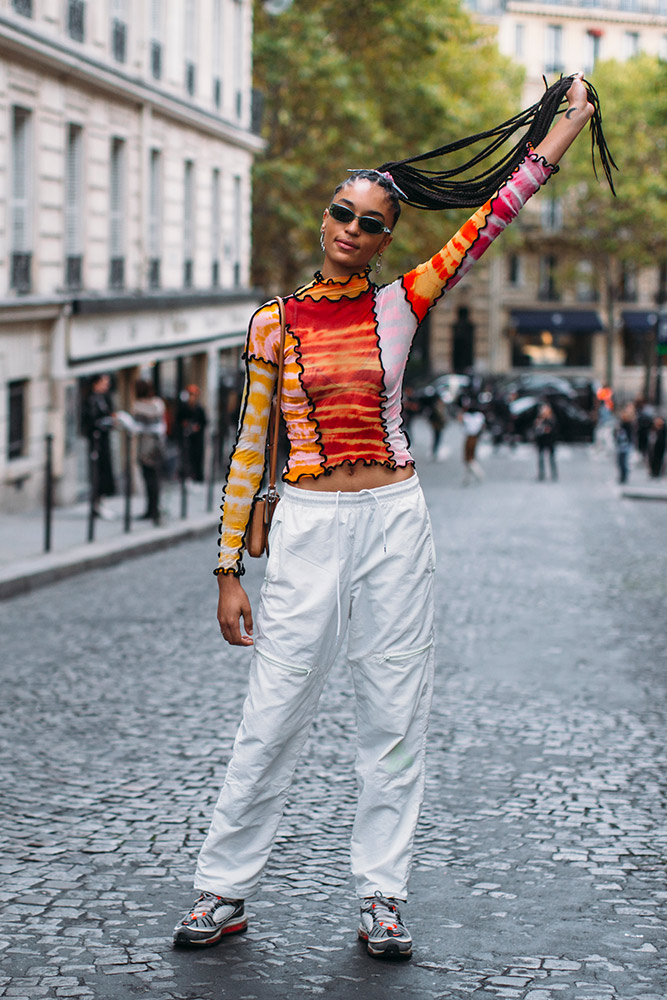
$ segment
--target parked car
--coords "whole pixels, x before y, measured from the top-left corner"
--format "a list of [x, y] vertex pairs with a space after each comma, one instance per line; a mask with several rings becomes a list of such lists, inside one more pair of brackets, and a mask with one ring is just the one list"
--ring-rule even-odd
[[558, 435], [560, 440], [567, 442], [593, 442], [595, 432], [595, 420], [573, 399], [557, 394], [543, 393], [539, 396], [517, 396], [508, 403], [512, 418], [514, 435], [522, 440], [533, 440], [533, 426], [541, 405], [547, 399], [553, 410], [558, 424]]

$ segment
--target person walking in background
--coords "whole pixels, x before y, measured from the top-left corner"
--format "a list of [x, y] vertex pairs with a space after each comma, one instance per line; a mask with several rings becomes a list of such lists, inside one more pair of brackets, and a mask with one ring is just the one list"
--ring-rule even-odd
[[485, 424], [485, 417], [483, 412], [477, 408], [477, 404], [468, 401], [463, 404], [459, 417], [463, 425], [464, 434], [463, 451], [464, 475], [462, 485], [467, 486], [473, 477], [480, 483], [484, 478], [484, 473], [476, 457], [476, 453], [478, 442]]
[[[360, 909], [357, 933], [372, 957], [409, 957], [413, 941], [399, 911], [406, 897], [425, 778], [425, 746], [434, 675], [434, 546], [427, 509], [401, 421], [402, 384], [415, 331], [437, 301], [453, 287], [553, 172], [556, 163], [595, 113], [580, 74], [554, 85], [555, 106], [564, 95], [569, 108], [536, 146], [517, 143], [511, 170], [504, 159], [501, 180], [487, 180], [481, 207], [435, 256], [380, 288], [370, 280], [371, 261], [390, 247], [402, 200], [427, 209], [447, 208], [458, 196], [471, 201], [469, 182], [454, 183], [454, 197], [404, 161], [349, 172], [339, 183], [318, 224], [324, 261], [312, 280], [285, 298], [284, 383], [280, 405], [288, 428], [289, 452], [283, 475], [285, 486], [270, 529], [270, 550], [255, 629], [249, 598], [242, 585], [244, 541], [265, 464], [265, 441], [281, 353], [280, 307], [276, 301], [261, 306], [251, 319], [245, 351], [246, 379], [241, 418], [224, 494], [218, 556], [218, 622], [223, 639], [232, 645], [253, 648], [248, 693], [228, 769], [198, 860], [194, 883], [199, 895], [173, 930], [174, 945], [205, 947], [246, 928], [245, 898], [255, 891], [270, 854], [297, 763], [331, 667], [343, 647], [352, 668], [357, 719], [355, 768], [360, 792], [352, 831], [351, 862]], [[323, 904], [318, 924], [324, 941], [340, 914]], [[547, 110], [532, 110], [545, 134], [556, 113], [553, 101]]]
[[635, 434], [635, 412], [633, 404], [627, 404], [622, 410], [614, 430], [614, 440], [620, 485], [626, 483], [628, 479], [630, 467], [630, 458], [632, 451]]
[[113, 496], [116, 492], [112, 461], [110, 433], [114, 425], [114, 411], [110, 393], [110, 378], [106, 373], [102, 373], [92, 376], [89, 392], [83, 407], [82, 422], [84, 434], [88, 438], [91, 476], [92, 505], [95, 516], [109, 520], [113, 519], [114, 514], [104, 503], [104, 498]]
[[146, 510], [140, 518], [152, 520], [157, 526], [160, 522], [160, 485], [162, 469], [166, 454], [166, 409], [164, 401], [155, 395], [153, 384], [147, 380], [141, 379], [136, 382], [135, 389], [136, 399], [132, 413], [136, 425], [137, 441], [137, 458], [145, 484], [146, 496]]
[[427, 418], [432, 430], [432, 442], [431, 453], [433, 460], [437, 459], [443, 433], [446, 426], [446, 412], [445, 405], [440, 396], [436, 393], [427, 404]]
[[204, 467], [205, 429], [208, 422], [206, 412], [200, 401], [200, 389], [196, 384], [188, 385], [186, 398], [180, 402], [177, 417], [177, 430], [181, 448], [182, 475], [199, 483], [204, 481]]
[[664, 463], [666, 444], [666, 428], [665, 419], [661, 416], [655, 416], [652, 427], [648, 437], [648, 454], [649, 470], [651, 478], [658, 478], [662, 475]]
[[534, 437], [538, 452], [538, 479], [542, 482], [545, 478], [545, 453], [548, 453], [549, 457], [551, 479], [555, 481], [558, 477], [557, 467], [555, 455], [557, 438], [557, 423], [553, 409], [546, 403], [541, 406], [533, 427]]

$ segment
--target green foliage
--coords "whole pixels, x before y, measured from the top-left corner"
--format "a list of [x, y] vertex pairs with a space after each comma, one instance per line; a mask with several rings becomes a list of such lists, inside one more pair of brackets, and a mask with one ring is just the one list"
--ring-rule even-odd
[[592, 80], [600, 96], [605, 136], [619, 171], [614, 171], [614, 181], [617, 197], [613, 197], [601, 172], [597, 181], [591, 168], [590, 146], [580, 139], [567, 154], [564, 171], [554, 181], [567, 195], [566, 227], [577, 232], [576, 244], [582, 255], [592, 259], [644, 265], [658, 262], [667, 256], [667, 198], [665, 194], [664, 164], [667, 151], [667, 62], [643, 55], [623, 63], [611, 61], [596, 65]]
[[[268, 149], [255, 163], [253, 201], [253, 281], [265, 290], [288, 291], [311, 274], [321, 261], [318, 244], [321, 217], [334, 189], [349, 168], [372, 167], [389, 160], [413, 155], [499, 123], [518, 109], [522, 73], [498, 52], [489, 29], [474, 23], [455, 0], [357, 0], [352, 7], [335, 0], [295, 0], [288, 10], [277, 16], [268, 15], [261, 0], [255, 0], [255, 85], [264, 96], [265, 107], [262, 133]], [[405, 208], [393, 243], [385, 257], [390, 278], [432, 254], [457, 226], [458, 213], [427, 213]]]

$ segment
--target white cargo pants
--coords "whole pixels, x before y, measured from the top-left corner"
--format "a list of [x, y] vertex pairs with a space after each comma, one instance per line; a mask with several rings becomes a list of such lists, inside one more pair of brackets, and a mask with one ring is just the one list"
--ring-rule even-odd
[[417, 475], [403, 482], [357, 493], [323, 493], [286, 486], [271, 529], [271, 548], [258, 611], [248, 694], [228, 770], [197, 865], [195, 888], [232, 898], [245, 898], [255, 889], [270, 853], [297, 761], [306, 740], [328, 672], [346, 636], [356, 700], [357, 733], [355, 765], [359, 795], [351, 842], [351, 865], [358, 895], [365, 898], [376, 891], [405, 900], [414, 835], [423, 796], [425, 744], [433, 681], [433, 591], [434, 551], [429, 517]]

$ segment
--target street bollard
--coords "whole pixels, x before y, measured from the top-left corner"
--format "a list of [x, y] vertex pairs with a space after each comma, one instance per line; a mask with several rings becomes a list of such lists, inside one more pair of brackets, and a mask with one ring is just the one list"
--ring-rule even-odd
[[89, 506], [87, 539], [89, 543], [94, 541], [95, 531], [95, 521], [96, 515], [95, 511], [97, 500], [99, 473], [99, 448], [100, 432], [96, 429], [93, 433], [90, 447], [89, 458], [90, 500]]
[[44, 552], [51, 552], [52, 516], [53, 482], [53, 434], [46, 434], [46, 456], [45, 479], [45, 513], [44, 536]]
[[207, 512], [212, 512], [214, 503], [214, 489], [217, 471], [218, 437], [217, 432], [213, 431], [210, 439], [211, 457], [209, 467], [209, 471], [207, 497], [207, 503], [206, 508]]
[[132, 448], [131, 449], [132, 441], [129, 431], [124, 430], [124, 446], [125, 450], [124, 459], [125, 494], [124, 499], [124, 533], [130, 533], [131, 529], [131, 503], [132, 481], [131, 456]]

